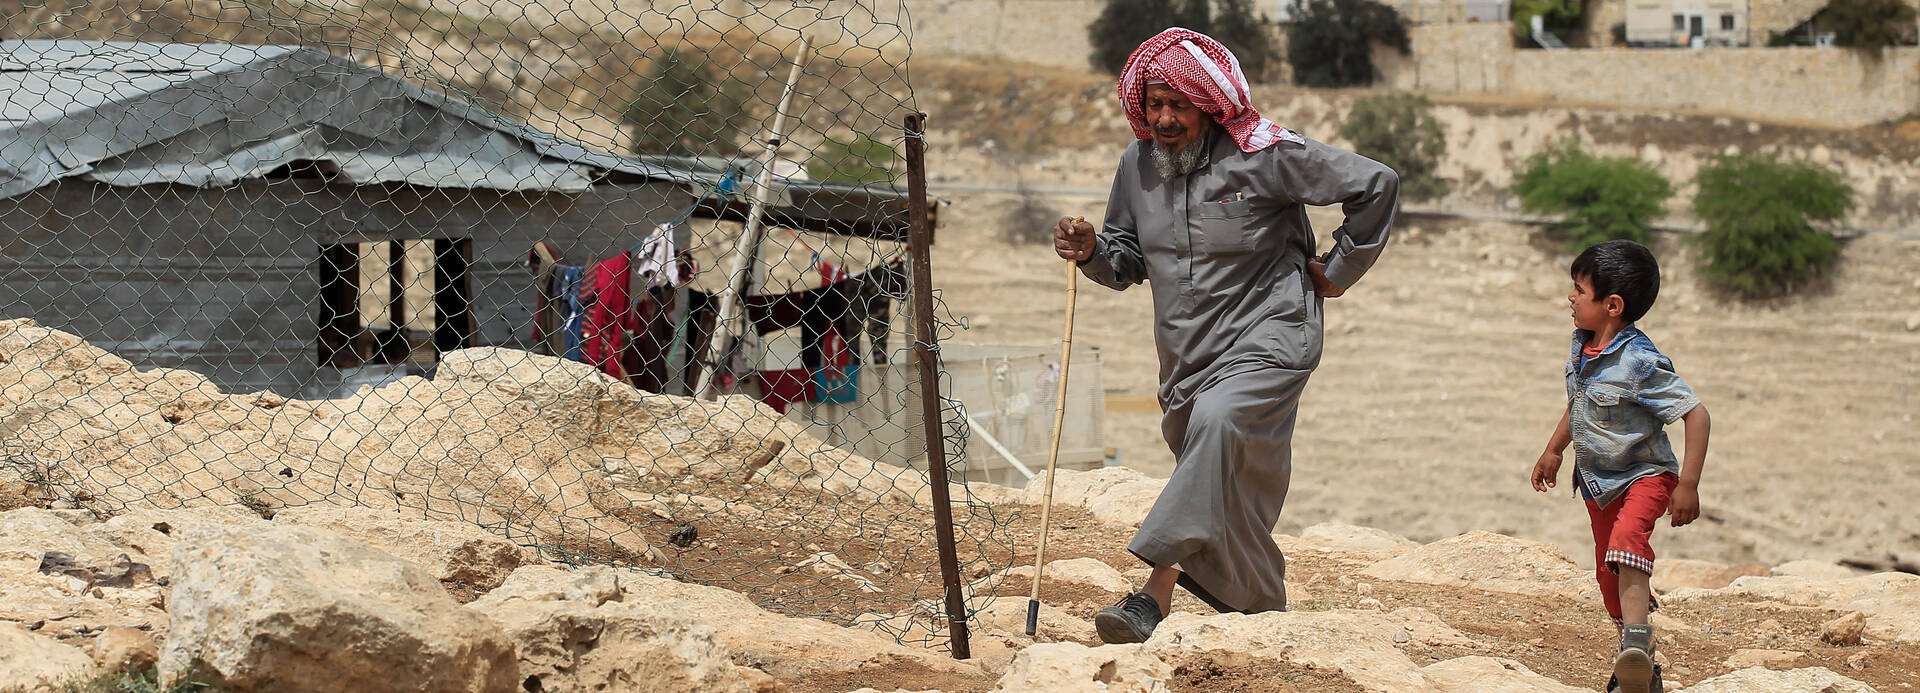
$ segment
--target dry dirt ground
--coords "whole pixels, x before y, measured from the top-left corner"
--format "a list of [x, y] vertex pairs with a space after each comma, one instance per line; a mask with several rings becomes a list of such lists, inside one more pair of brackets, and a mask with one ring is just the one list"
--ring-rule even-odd
[[[1386, 609], [1423, 607], [1476, 641], [1472, 646], [1406, 645], [1418, 665], [1472, 654], [1510, 658], [1541, 674], [1571, 686], [1599, 689], [1607, 680], [1616, 633], [1602, 609], [1561, 599], [1375, 580], [1360, 576], [1366, 562], [1306, 549], [1289, 555], [1289, 577], [1295, 611], [1353, 608], [1363, 598], [1378, 599]], [[1788, 668], [1821, 666], [1889, 692], [1907, 690], [1920, 678], [1920, 645], [1835, 647], [1820, 641], [1820, 625], [1843, 612], [1701, 598], [1663, 608], [1661, 656], [1671, 688], [1688, 685], [1732, 671], [1724, 662], [1737, 650], [1762, 648], [1805, 652], [1807, 656]], [[1298, 668], [1262, 672], [1238, 662], [1190, 662], [1178, 673], [1171, 689], [1190, 691], [1357, 691], [1361, 688], [1336, 673]], [[1047, 560], [1090, 556], [1127, 572], [1142, 565], [1123, 549], [1130, 532], [1106, 526], [1078, 508], [1054, 508]], [[1048, 580], [1042, 584], [1042, 602], [1085, 619], [1123, 595]], [[1018, 506], [1015, 565], [1031, 565], [1038, 529], [1038, 507]], [[905, 676], [858, 682], [882, 690], [940, 684], [945, 691], [986, 690], [992, 687], [952, 678], [937, 682], [909, 673]], [[1000, 598], [1025, 603], [1029, 581], [1010, 581], [997, 590]], [[1177, 591], [1174, 609], [1205, 614], [1212, 610], [1184, 591]]]
[[[1584, 514], [1567, 492], [1534, 493], [1525, 478], [1564, 406], [1562, 367], [1571, 327], [1565, 298], [1571, 255], [1533, 226], [1403, 215], [1384, 258], [1346, 296], [1329, 302], [1325, 358], [1306, 394], [1296, 441], [1294, 483], [1278, 532], [1336, 519], [1428, 541], [1478, 528], [1554, 543], [1591, 566], [1591, 544]], [[1663, 262], [1664, 284], [1658, 303], [1641, 324], [1707, 404], [1713, 416], [1712, 446], [1702, 485], [1705, 518], [1690, 527], [1656, 533], [1659, 555], [1736, 563], [1920, 554], [1920, 473], [1914, 469], [1920, 402], [1920, 241], [1877, 233], [1850, 240], [1831, 280], [1794, 298], [1756, 303], [1715, 297], [1697, 282], [1686, 234], [1662, 233], [1652, 243]], [[934, 253], [935, 282], [954, 311], [970, 320], [958, 341], [1003, 344], [1047, 344], [1057, 340], [1065, 304], [1058, 261], [1046, 246], [1009, 240], [1003, 228], [1021, 198], [1000, 193], [955, 193]], [[1149, 286], [1115, 292], [1081, 280], [1074, 347], [1099, 349], [1108, 402], [1103, 432], [1127, 465], [1158, 476], [1170, 473], [1173, 461], [1159, 434]], [[1043, 209], [1098, 219], [1105, 201], [1084, 196], [1042, 198]], [[1322, 245], [1340, 220], [1334, 210], [1314, 210]], [[1679, 442], [1684, 426], [1669, 429]]]

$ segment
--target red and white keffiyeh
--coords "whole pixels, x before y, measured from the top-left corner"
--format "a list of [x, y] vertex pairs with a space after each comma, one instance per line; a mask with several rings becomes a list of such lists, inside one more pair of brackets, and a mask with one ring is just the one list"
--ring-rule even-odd
[[1179, 91], [1224, 128], [1244, 152], [1256, 152], [1283, 139], [1300, 141], [1299, 136], [1260, 116], [1251, 104], [1249, 86], [1238, 61], [1228, 49], [1209, 36], [1174, 26], [1146, 41], [1131, 54], [1116, 86], [1123, 109], [1138, 139], [1151, 139], [1152, 133], [1142, 106], [1145, 85], [1160, 81]]

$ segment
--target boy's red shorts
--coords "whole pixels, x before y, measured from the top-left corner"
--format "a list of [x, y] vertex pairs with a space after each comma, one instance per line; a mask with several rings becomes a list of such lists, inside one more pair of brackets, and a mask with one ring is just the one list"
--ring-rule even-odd
[[1640, 478], [1632, 483], [1625, 494], [1608, 507], [1603, 508], [1591, 500], [1586, 501], [1595, 541], [1596, 573], [1609, 614], [1618, 622], [1622, 617], [1617, 574], [1620, 566], [1632, 567], [1648, 573], [1653, 573], [1655, 555], [1649, 541], [1655, 523], [1668, 511], [1672, 493], [1677, 485], [1677, 475], [1661, 474]]

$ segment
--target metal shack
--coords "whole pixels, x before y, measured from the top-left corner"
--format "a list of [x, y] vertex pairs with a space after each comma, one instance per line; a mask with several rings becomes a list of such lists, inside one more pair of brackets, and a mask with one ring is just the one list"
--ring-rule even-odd
[[[301, 47], [68, 41], [0, 41], [0, 317], [24, 317], [72, 332], [141, 366], [198, 370], [226, 391], [269, 390], [292, 396], [331, 397], [369, 378], [366, 369], [429, 367], [438, 353], [475, 345], [532, 348], [532, 283], [523, 263], [532, 244], [543, 240], [587, 257], [612, 257], [690, 208], [707, 220], [744, 218], [748, 202], [740, 195], [699, 201], [722, 181], [722, 170], [629, 157], [589, 148], [324, 51]], [[769, 226], [886, 241], [905, 241], [908, 205], [904, 191], [781, 179], [766, 203]], [[699, 245], [682, 227], [677, 244]]]

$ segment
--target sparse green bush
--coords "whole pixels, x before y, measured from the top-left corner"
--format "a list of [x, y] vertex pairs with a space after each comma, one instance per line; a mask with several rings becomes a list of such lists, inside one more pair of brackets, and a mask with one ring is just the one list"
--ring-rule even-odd
[[1287, 55], [1295, 85], [1311, 87], [1344, 87], [1370, 85], [1377, 76], [1371, 58], [1372, 45], [1378, 43], [1391, 47], [1406, 55], [1411, 50], [1408, 32], [1397, 11], [1392, 7], [1373, 0], [1295, 0], [1291, 13], [1292, 20], [1287, 27]]
[[1672, 185], [1649, 165], [1634, 158], [1596, 157], [1582, 150], [1576, 143], [1567, 142], [1530, 157], [1512, 189], [1529, 213], [1564, 215], [1556, 230], [1576, 250], [1607, 240], [1624, 239], [1645, 243], [1653, 221], [1662, 214], [1662, 204], [1673, 195]]
[[644, 85], [638, 89], [622, 111], [623, 122], [634, 129], [630, 150], [640, 154], [691, 156], [696, 155], [725, 155], [737, 153], [741, 134], [739, 123], [748, 95], [746, 85], [725, 75], [715, 75], [702, 58], [691, 60], [670, 48], [656, 59]]
[[1123, 68], [1128, 57], [1144, 41], [1167, 28], [1178, 26], [1209, 35], [1233, 52], [1250, 82], [1261, 82], [1270, 76], [1270, 69], [1278, 63], [1278, 57], [1265, 26], [1253, 15], [1250, 0], [1108, 0], [1100, 16], [1088, 26], [1088, 36], [1093, 49], [1090, 59], [1095, 70], [1117, 75]]
[[888, 144], [863, 133], [846, 140], [829, 137], [808, 161], [806, 166], [808, 175], [812, 180], [857, 184], [894, 185], [898, 174], [893, 166], [897, 158], [896, 149]]
[[1445, 136], [1433, 115], [1431, 102], [1422, 95], [1399, 92], [1360, 99], [1355, 103], [1339, 127], [1340, 134], [1354, 145], [1356, 152], [1387, 165], [1400, 175], [1402, 195], [1411, 201], [1423, 201], [1443, 197], [1449, 190], [1449, 183], [1437, 176], [1436, 171], [1446, 152]]
[[1887, 47], [1913, 44], [1916, 37], [1916, 10], [1904, 0], [1832, 0], [1819, 16], [1818, 24], [1835, 33], [1835, 45], [1862, 50], [1878, 58], [1881, 50]]
[[1705, 223], [1707, 231], [1694, 240], [1701, 249], [1698, 268], [1711, 286], [1742, 297], [1761, 298], [1786, 294], [1811, 279], [1824, 275], [1838, 258], [1841, 243], [1836, 238], [1813, 227], [1815, 222], [1830, 222], [1843, 218], [1851, 208], [1854, 192], [1838, 172], [1808, 163], [1783, 161], [1771, 155], [1745, 154], [1717, 157], [1696, 176], [1698, 191], [1693, 203], [1695, 214]]

